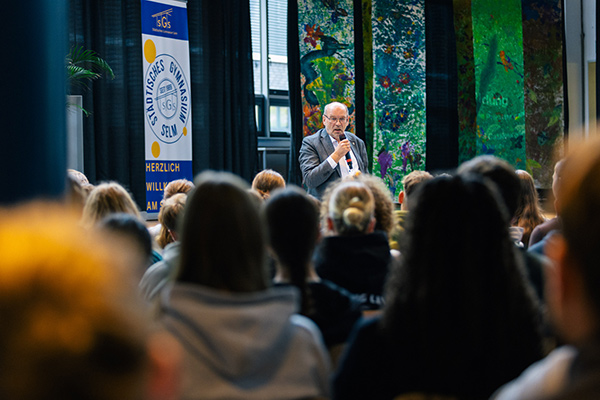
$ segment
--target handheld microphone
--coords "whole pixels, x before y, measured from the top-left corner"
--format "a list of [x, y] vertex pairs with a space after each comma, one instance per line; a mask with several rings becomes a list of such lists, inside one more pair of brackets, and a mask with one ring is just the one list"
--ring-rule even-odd
[[[345, 156], [345, 159], [348, 165], [349, 170], [352, 170], [352, 161], [350, 153], [350, 151], [348, 151]], [[341, 141], [346, 139], [344, 132], [339, 135], [339, 140]]]

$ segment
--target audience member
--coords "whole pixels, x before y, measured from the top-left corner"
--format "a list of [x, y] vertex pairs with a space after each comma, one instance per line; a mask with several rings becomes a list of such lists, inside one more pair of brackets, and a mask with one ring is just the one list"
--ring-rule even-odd
[[[163, 191], [163, 198], [161, 201], [161, 210], [163, 206], [165, 201], [171, 197], [179, 193], [186, 194], [190, 192], [194, 187], [194, 183], [186, 179], [178, 179], [170, 182], [166, 185]], [[157, 236], [161, 235], [161, 224], [159, 220], [159, 223], [155, 225], [148, 228], [153, 239]], [[159, 247], [164, 249], [164, 245]]]
[[253, 180], [252, 185], [252, 189], [259, 193], [261, 197], [265, 200], [269, 198], [271, 192], [276, 189], [280, 188], [284, 188], [286, 184], [284, 179], [281, 174], [271, 169], [267, 169], [262, 171], [257, 174]]
[[516, 174], [519, 179], [521, 189], [517, 209], [512, 220], [512, 225], [523, 229], [522, 244], [527, 249], [531, 234], [534, 228], [545, 221], [542, 210], [539, 203], [539, 199], [533, 178], [527, 171], [521, 170], [515, 170]]
[[141, 215], [136, 205], [128, 191], [117, 182], [103, 183], [95, 187], [89, 195], [83, 210], [82, 222], [85, 227], [91, 227], [110, 214], [120, 212], [130, 214], [141, 220]]
[[537, 294], [539, 299], [543, 301], [544, 297], [544, 275], [543, 270], [545, 261], [536, 254], [529, 253], [523, 248], [521, 240], [522, 236], [522, 229], [510, 225], [510, 222], [514, 217], [517, 210], [521, 188], [519, 179], [517, 176], [513, 167], [505, 161], [494, 156], [485, 155], [477, 157], [462, 164], [458, 169], [458, 174], [474, 174], [490, 180], [497, 188], [500, 194], [502, 201], [508, 212], [509, 217], [509, 232], [515, 244], [519, 249], [519, 253], [525, 262], [527, 275]]
[[164, 292], [161, 321], [186, 349], [182, 390], [184, 399], [298, 399], [327, 395], [330, 364], [321, 334], [315, 324], [306, 317], [296, 314], [299, 297], [294, 287], [270, 288], [265, 265], [265, 236], [257, 205], [247, 193], [247, 185], [239, 178], [227, 173], [204, 172], [195, 179], [196, 188], [187, 201], [181, 228], [181, 250], [178, 275], [172, 289]]
[[[140, 289], [145, 299], [151, 301], [157, 298], [161, 291], [165, 288], [167, 284], [173, 280], [176, 272], [176, 267], [179, 260], [180, 251], [179, 232], [179, 227], [185, 204], [187, 200], [187, 195], [182, 193], [178, 193], [165, 200], [159, 213], [159, 221], [161, 221], [161, 236], [165, 230], [173, 240], [163, 248], [162, 260], [152, 265], [144, 274], [140, 282]], [[159, 238], [159, 243], [163, 241]]]
[[177, 219], [183, 210], [187, 199], [187, 194], [182, 193], [178, 193], [163, 200], [160, 211], [159, 212], [158, 219], [160, 226], [160, 231], [156, 238], [157, 245], [158, 244], [162, 250], [169, 244], [177, 240], [177, 232], [175, 228], [177, 223]]
[[81, 216], [83, 211], [87, 196], [87, 192], [83, 189], [81, 184], [79, 180], [70, 173], [67, 176], [67, 182], [65, 196], [65, 202], [70, 209]]
[[0, 252], [4, 255], [0, 267], [0, 371], [0, 398], [26, 400], [134, 400], [147, 399], [164, 400], [177, 398], [177, 367], [182, 348], [169, 336], [153, 332], [143, 306], [137, 297], [126, 259], [114, 244], [94, 231], [83, 231], [73, 214], [50, 203], [37, 203], [0, 211]]
[[296, 286], [301, 294], [301, 308], [300, 313], [312, 319], [320, 329], [328, 348], [346, 342], [351, 329], [361, 315], [360, 302], [352, 297], [350, 293], [331, 282], [319, 278], [312, 264], [312, 255], [319, 237], [319, 211], [315, 202], [297, 187], [289, 187], [275, 192], [266, 203], [263, 212], [268, 231], [269, 244], [276, 260], [277, 271], [274, 281], [279, 285], [290, 284]]
[[542, 356], [541, 341], [535, 296], [526, 282], [520, 261], [508, 235], [508, 217], [493, 188], [478, 177], [437, 177], [422, 184], [416, 194], [416, 200], [408, 217], [406, 231], [407, 239], [401, 248], [402, 263], [392, 268], [386, 290], [387, 301], [382, 316], [361, 321], [356, 327], [333, 382], [333, 399], [392, 399], [401, 394], [416, 393], [438, 394], [463, 399], [485, 399], [498, 387], [514, 377]]
[[405, 230], [404, 226], [409, 210], [409, 199], [412, 198], [411, 194], [415, 192], [416, 188], [423, 182], [433, 179], [433, 177], [428, 171], [412, 171], [403, 178], [402, 182], [403, 190], [399, 193], [398, 200], [400, 204], [400, 209], [394, 211], [396, 223], [392, 233], [392, 247], [397, 250], [399, 249], [399, 243]]
[[557, 348], [543, 360], [527, 369], [518, 379], [502, 388], [496, 396], [495, 400], [514, 399], [600, 399], [600, 333], [600, 273], [597, 258], [600, 233], [600, 142], [594, 141], [575, 151], [561, 164], [563, 180], [558, 195], [562, 225], [562, 234], [554, 234], [547, 244], [546, 254], [552, 259], [554, 266], [548, 270], [546, 291], [548, 304], [553, 321], [562, 338], [568, 345]]
[[383, 232], [374, 230], [376, 221], [374, 216], [375, 202], [372, 194], [368, 187], [362, 182], [349, 180], [343, 181], [330, 192], [325, 195], [328, 200], [321, 208], [327, 207], [327, 228], [335, 235], [324, 237], [315, 250], [314, 262], [317, 274], [322, 278], [333, 282], [351, 292], [360, 295], [364, 309], [380, 309], [383, 303], [383, 288], [389, 265], [393, 260], [391, 255], [387, 235]]
[[135, 273], [137, 279], [141, 278], [148, 267], [154, 263], [154, 261], [151, 237], [145, 225], [136, 217], [130, 214], [122, 213], [113, 213], [100, 220], [96, 226], [101, 232], [115, 235], [118, 240], [118, 243], [124, 247], [123, 252], [132, 259], [128, 263]]
[[530, 247], [543, 240], [549, 232], [561, 229], [560, 220], [560, 209], [559, 194], [563, 181], [562, 177], [563, 173], [563, 160], [559, 160], [555, 165], [554, 169], [552, 187], [552, 191], [554, 198], [554, 208], [557, 216], [537, 226], [533, 231], [530, 237], [529, 244]]

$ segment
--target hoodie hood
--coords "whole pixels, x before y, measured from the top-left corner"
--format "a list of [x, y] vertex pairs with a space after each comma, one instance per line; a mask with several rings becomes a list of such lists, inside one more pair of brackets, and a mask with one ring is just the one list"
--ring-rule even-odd
[[304, 318], [293, 314], [297, 312], [299, 295], [294, 287], [275, 287], [261, 292], [247, 293], [228, 293], [197, 285], [176, 283], [171, 289], [169, 296], [163, 296], [164, 324], [181, 342], [190, 356], [199, 360], [210, 369], [228, 381], [235, 381], [239, 385], [257, 385], [277, 372], [294, 342], [294, 326], [306, 323]]

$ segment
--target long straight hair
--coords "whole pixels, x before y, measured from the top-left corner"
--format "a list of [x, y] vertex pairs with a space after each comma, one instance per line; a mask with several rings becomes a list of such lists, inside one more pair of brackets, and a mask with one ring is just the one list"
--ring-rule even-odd
[[290, 279], [290, 283], [298, 288], [301, 294], [301, 314], [308, 315], [312, 311], [309, 291], [306, 281], [308, 270], [319, 233], [319, 212], [317, 204], [298, 188], [292, 186], [278, 191], [266, 202], [263, 212], [264, 219], [268, 229], [269, 244], [275, 253], [281, 268], [288, 272]]
[[242, 179], [230, 173], [209, 171], [201, 174], [195, 180], [196, 188], [192, 191], [187, 200], [181, 225], [181, 252], [177, 281], [202, 285], [221, 290], [232, 292], [252, 292], [267, 289], [268, 283], [265, 262], [265, 235], [259, 216], [259, 204], [251, 198], [247, 192], [248, 186]]

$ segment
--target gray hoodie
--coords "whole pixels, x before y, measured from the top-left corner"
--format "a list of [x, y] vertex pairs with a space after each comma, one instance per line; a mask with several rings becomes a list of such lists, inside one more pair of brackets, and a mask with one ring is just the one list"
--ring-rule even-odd
[[330, 371], [330, 362], [319, 330], [311, 320], [297, 314], [298, 292], [294, 287], [277, 287], [254, 293], [228, 293], [197, 285], [176, 283], [171, 289], [164, 293], [162, 322], [182, 345], [185, 352], [182, 389], [182, 399], [297, 399], [329, 395], [328, 382]]

